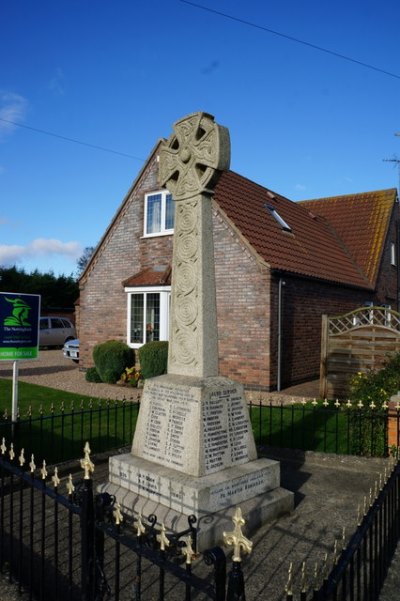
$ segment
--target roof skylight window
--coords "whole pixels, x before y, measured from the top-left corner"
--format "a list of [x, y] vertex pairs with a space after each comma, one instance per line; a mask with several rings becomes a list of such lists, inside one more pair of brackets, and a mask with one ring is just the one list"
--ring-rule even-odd
[[279, 224], [284, 231], [292, 232], [291, 231], [293, 230], [281, 216], [273, 206], [269, 205], [264, 205], [269, 211], [274, 218]]

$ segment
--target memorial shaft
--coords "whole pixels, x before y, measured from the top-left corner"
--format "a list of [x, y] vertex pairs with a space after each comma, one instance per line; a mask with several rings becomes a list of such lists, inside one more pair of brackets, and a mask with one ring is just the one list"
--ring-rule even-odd
[[218, 375], [218, 342], [212, 216], [212, 194], [221, 171], [229, 167], [230, 147], [228, 130], [216, 124], [213, 117], [205, 113], [194, 113], [175, 123], [174, 132], [160, 150], [160, 183], [168, 188], [175, 201], [175, 218], [172, 275], [172, 291], [168, 372], [172, 374], [206, 378]]
[[172, 289], [170, 343], [169, 348], [168, 373], [201, 377], [217, 376], [218, 372], [218, 350], [214, 258], [212, 228], [212, 208], [210, 195], [202, 194], [187, 200], [177, 202], [175, 215], [174, 260], [172, 274]]

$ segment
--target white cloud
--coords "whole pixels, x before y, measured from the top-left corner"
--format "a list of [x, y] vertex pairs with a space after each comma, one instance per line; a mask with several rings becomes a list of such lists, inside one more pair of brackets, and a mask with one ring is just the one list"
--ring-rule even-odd
[[28, 109], [28, 101], [21, 95], [13, 93], [0, 91], [0, 118], [5, 121], [0, 120], [0, 137], [15, 130], [16, 126], [6, 121], [20, 122], [24, 120]]
[[295, 190], [300, 191], [301, 191], [301, 192], [306, 190], [308, 188], [304, 185], [299, 183], [294, 186]]
[[49, 258], [55, 255], [62, 256], [75, 260], [79, 258], [83, 251], [82, 245], [76, 241], [64, 242], [54, 239], [47, 239], [39, 238], [24, 246], [20, 245], [0, 245], [0, 265], [7, 266], [11, 266], [19, 262], [26, 260], [31, 260], [35, 258], [45, 257]]

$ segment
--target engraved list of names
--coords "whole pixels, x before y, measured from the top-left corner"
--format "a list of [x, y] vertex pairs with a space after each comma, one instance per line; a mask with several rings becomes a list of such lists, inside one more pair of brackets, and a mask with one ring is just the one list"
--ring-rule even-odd
[[172, 468], [181, 469], [185, 467], [185, 441], [190, 440], [192, 435], [192, 425], [196, 420], [197, 408], [199, 401], [186, 390], [164, 384], [160, 384], [152, 387], [152, 395], [149, 406], [149, 410], [144, 431], [144, 443], [142, 457], [152, 461], [159, 462]]
[[251, 430], [247, 409], [243, 402], [241, 391], [234, 387], [214, 390], [208, 398], [204, 400], [202, 420], [203, 420], [205, 473], [211, 473], [235, 464], [245, 463], [253, 458], [249, 456], [249, 446]]

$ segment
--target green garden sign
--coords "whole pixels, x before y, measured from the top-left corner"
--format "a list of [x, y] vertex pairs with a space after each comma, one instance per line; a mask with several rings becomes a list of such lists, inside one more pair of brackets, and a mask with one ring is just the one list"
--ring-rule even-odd
[[0, 295], [0, 360], [5, 360], [12, 361], [20, 359], [34, 359], [38, 357], [39, 335], [40, 295], [34, 295], [11, 293], [2, 293]]
[[40, 295], [35, 295], [0, 292], [0, 361], [13, 361], [12, 421], [16, 423], [18, 412], [18, 360], [28, 360], [38, 358], [39, 338]]

